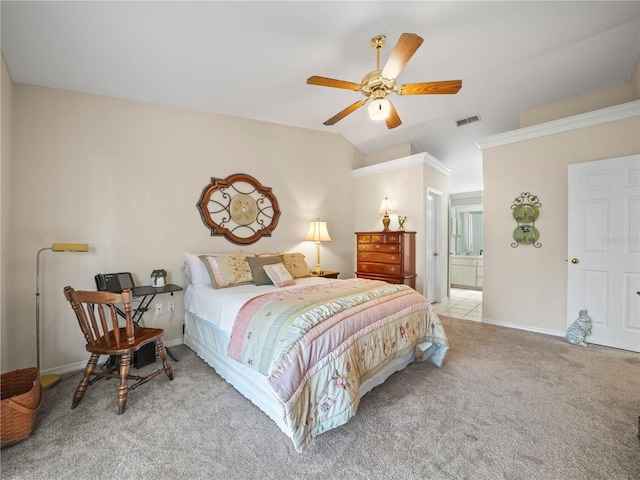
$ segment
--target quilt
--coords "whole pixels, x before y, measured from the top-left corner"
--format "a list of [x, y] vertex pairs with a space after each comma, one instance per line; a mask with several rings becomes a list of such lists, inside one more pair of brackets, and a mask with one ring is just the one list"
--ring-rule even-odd
[[296, 451], [302, 451], [311, 439], [327, 430], [346, 423], [356, 412], [360, 400], [359, 385], [395, 358], [406, 355], [419, 344], [427, 341], [432, 345], [423, 353], [422, 360], [429, 358], [440, 367], [448, 349], [446, 334], [439, 319], [425, 298], [408, 286], [363, 279], [351, 279], [269, 293], [251, 299], [240, 309], [233, 327], [228, 348], [229, 357], [263, 374], [282, 404], [284, 421], [290, 429]]

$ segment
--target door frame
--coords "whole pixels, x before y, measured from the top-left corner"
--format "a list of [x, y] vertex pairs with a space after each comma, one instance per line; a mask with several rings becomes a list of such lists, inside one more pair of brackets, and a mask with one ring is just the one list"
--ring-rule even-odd
[[433, 299], [428, 300], [432, 302], [439, 302], [443, 301], [442, 283], [443, 263], [443, 258], [448, 259], [448, 245], [442, 245], [443, 232], [442, 231], [442, 209], [443, 193], [440, 191], [431, 187], [427, 187], [425, 199], [425, 279], [423, 289], [423, 293], [426, 298], [430, 298], [427, 294], [429, 289], [429, 260], [428, 256], [429, 236], [430, 232], [428, 230], [429, 198], [430, 196], [434, 197], [433, 209], [435, 230], [434, 235], [435, 250], [438, 254], [435, 258], [434, 263], [435, 267], [433, 295]]

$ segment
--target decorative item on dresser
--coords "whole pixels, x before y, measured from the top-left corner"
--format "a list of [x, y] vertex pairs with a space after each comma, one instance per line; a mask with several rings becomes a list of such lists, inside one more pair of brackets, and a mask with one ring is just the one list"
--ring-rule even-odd
[[358, 278], [365, 278], [375, 280], [380, 280], [395, 284], [406, 284], [415, 289], [415, 232], [400, 231], [402, 232], [356, 232], [357, 240], [357, 269], [356, 274]]

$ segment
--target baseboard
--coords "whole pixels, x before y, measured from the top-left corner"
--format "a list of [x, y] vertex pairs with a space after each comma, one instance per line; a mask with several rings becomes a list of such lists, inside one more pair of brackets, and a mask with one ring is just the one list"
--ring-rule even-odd
[[184, 344], [184, 340], [183, 336], [178, 338], [170, 341], [166, 341], [164, 342], [165, 346], [170, 347], [178, 345]]
[[484, 318], [482, 318], [482, 322], [494, 325], [499, 326], [527, 331], [555, 336], [564, 337], [565, 333], [564, 331], [559, 331], [530, 326], [510, 323]]
[[[40, 371], [41, 375], [53, 374], [62, 375], [67, 373], [76, 372], [85, 368], [88, 360], [88, 356], [87, 359], [78, 362]], [[183, 336], [181, 337], [170, 341], [164, 342], [165, 346], [169, 347], [183, 344], [184, 342]], [[107, 356], [101, 356], [98, 362], [99, 364], [103, 363], [107, 360]]]

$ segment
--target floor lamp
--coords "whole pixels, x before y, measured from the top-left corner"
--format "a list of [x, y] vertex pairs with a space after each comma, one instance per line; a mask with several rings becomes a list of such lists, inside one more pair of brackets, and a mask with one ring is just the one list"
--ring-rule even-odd
[[[37, 252], [36, 281], [36, 332], [37, 354], [37, 364], [38, 372], [40, 372], [40, 296], [39, 287], [40, 255], [43, 251], [50, 250], [57, 252], [88, 252], [88, 244], [68, 243], [53, 243], [51, 247], [46, 247], [41, 249]], [[50, 388], [60, 381], [60, 375], [51, 374], [49, 375], [42, 375], [39, 377], [44, 389]]]

